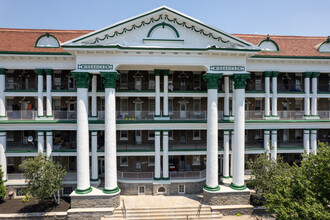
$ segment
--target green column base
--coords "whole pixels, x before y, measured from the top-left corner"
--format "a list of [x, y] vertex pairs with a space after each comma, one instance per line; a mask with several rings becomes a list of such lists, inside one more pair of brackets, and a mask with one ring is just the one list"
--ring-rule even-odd
[[219, 191], [220, 190], [220, 186], [218, 184], [216, 187], [212, 187], [205, 185], [204, 188], [205, 190], [210, 191]]
[[99, 181], [99, 178], [96, 179], [92, 179], [91, 177], [90, 181], [95, 182]]
[[169, 180], [170, 178], [171, 177], [164, 178], [163, 176], [162, 180]]
[[118, 186], [116, 188], [112, 189], [108, 189], [104, 188], [103, 191], [105, 194], [113, 194], [119, 192], [119, 190], [120, 190]]
[[74, 191], [78, 194], [87, 194], [91, 192], [92, 191], [92, 187], [90, 186], [89, 188], [82, 190], [81, 189], [77, 189]]
[[160, 177], [158, 178], [154, 177], [154, 181], [155, 179], [157, 181], [163, 179]]
[[222, 176], [222, 178], [227, 179], [233, 178], [230, 176]]
[[239, 186], [233, 183], [231, 183], [230, 185], [230, 189], [231, 188], [235, 190], [245, 190], [247, 188], [246, 185]]

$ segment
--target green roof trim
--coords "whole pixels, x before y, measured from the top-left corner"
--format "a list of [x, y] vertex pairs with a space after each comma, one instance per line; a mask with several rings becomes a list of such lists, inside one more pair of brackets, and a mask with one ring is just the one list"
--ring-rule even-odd
[[73, 56], [70, 53], [66, 52], [34, 52], [18, 51], [0, 51], [0, 54], [7, 54], [24, 55], [68, 55]]

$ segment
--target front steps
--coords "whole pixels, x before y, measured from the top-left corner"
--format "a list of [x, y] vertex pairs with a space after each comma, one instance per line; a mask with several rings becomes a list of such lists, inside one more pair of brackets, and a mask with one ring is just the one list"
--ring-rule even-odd
[[192, 220], [199, 219], [218, 219], [223, 216], [218, 212], [211, 212], [210, 206], [201, 206], [199, 207], [184, 207], [162, 208], [163, 207], [155, 208], [138, 208], [126, 209], [126, 213], [123, 208], [119, 208], [115, 209], [113, 215], [104, 216], [101, 220], [107, 220], [132, 219], [146, 220], [153, 219], [170, 220], [174, 219], [176, 220], [183, 219], [187, 220], [188, 219]]

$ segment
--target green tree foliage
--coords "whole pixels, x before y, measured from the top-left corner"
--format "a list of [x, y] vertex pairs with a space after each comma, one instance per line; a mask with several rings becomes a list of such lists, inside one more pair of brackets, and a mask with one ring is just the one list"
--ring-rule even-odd
[[1, 164], [0, 166], [0, 200], [3, 200], [6, 195], [6, 188], [4, 184], [3, 176], [3, 172], [1, 168]]
[[[282, 160], [278, 160], [276, 164], [274, 161], [269, 161], [262, 155], [255, 163], [249, 162], [252, 173], [255, 175], [255, 180], [252, 180], [253, 184], [258, 190], [263, 192], [263, 196], [266, 198], [265, 205], [272, 213], [276, 213], [276, 219], [330, 219], [329, 209], [330, 185], [330, 147], [324, 144], [320, 144], [321, 146], [318, 150], [318, 154], [305, 156], [300, 166], [295, 164], [292, 166], [285, 165]], [[265, 169], [261, 169], [263, 165]], [[277, 172], [273, 170], [277, 168]]]
[[38, 156], [24, 160], [22, 164], [19, 167], [23, 173], [26, 179], [27, 184], [26, 191], [33, 196], [42, 201], [53, 196], [55, 200], [59, 205], [60, 202], [60, 190], [62, 187], [63, 179], [66, 174], [66, 170], [62, 166], [60, 163], [56, 163], [46, 158], [46, 156], [39, 154]]

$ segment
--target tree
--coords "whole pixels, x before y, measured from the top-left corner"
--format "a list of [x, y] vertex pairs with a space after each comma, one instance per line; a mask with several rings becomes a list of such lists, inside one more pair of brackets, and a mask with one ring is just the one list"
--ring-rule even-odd
[[0, 166], [0, 200], [3, 200], [6, 195], [6, 188], [4, 184], [3, 177], [3, 172], [1, 168], [1, 164]]
[[[321, 143], [316, 156], [312, 154], [305, 156], [300, 166], [293, 164], [293, 166], [284, 165], [283, 161], [280, 160], [276, 163], [271, 161], [267, 162], [262, 159], [257, 160], [255, 164], [251, 164], [252, 174], [256, 174], [254, 183], [262, 189], [262, 193], [266, 200], [264, 205], [268, 208], [271, 213], [276, 213], [276, 219], [330, 219], [329, 207], [330, 183], [330, 147]], [[260, 175], [260, 170], [262, 165], [261, 161], [265, 164], [272, 164], [272, 166], [268, 166], [263, 169], [264, 174]], [[274, 171], [275, 167], [279, 171]], [[261, 180], [258, 178], [264, 178]]]
[[66, 171], [59, 162], [55, 163], [42, 154], [40, 153], [38, 156], [24, 160], [22, 164], [19, 167], [23, 173], [26, 179], [27, 186], [26, 191], [33, 196], [42, 201], [53, 196], [56, 203], [59, 204], [60, 202], [60, 190], [63, 184], [63, 179], [66, 174]]

